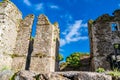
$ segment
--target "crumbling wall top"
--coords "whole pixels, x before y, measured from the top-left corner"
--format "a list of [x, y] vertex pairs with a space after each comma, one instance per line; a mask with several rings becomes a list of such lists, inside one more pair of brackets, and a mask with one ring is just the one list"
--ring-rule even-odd
[[97, 18], [94, 23], [98, 23], [98, 22], [102, 23], [109, 22], [113, 20], [113, 16], [111, 16], [108, 14], [103, 14], [103, 15]]
[[120, 10], [118, 9], [119, 10], [115, 10], [113, 14], [115, 16], [119, 16], [120, 14]]
[[35, 16], [32, 14], [30, 14], [26, 16], [24, 20], [21, 21], [21, 24], [25, 27], [31, 27], [31, 28], [33, 27], [28, 25], [32, 25], [33, 21]]
[[0, 15], [4, 15], [10, 19], [17, 25], [19, 24], [20, 20], [22, 20], [22, 13], [20, 11], [11, 1], [6, 0], [1, 2], [0, 3]]
[[42, 14], [38, 16], [38, 23], [36, 24], [41, 25], [50, 25], [51, 24], [48, 19], [44, 14]]

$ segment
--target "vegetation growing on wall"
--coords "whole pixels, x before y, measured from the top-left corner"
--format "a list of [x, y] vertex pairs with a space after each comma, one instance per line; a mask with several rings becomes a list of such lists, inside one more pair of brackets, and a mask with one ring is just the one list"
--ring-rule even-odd
[[63, 59], [64, 59], [62, 54], [59, 54], [59, 61], [63, 61]]

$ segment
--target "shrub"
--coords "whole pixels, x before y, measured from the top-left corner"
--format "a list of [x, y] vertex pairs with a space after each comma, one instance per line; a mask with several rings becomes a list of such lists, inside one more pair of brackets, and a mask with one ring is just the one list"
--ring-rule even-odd
[[104, 68], [99, 68], [95, 71], [99, 73], [105, 72]]

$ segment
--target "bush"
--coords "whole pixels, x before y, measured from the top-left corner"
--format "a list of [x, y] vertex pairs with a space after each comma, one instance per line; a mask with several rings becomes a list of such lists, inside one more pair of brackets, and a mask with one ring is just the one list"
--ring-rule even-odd
[[99, 68], [95, 71], [99, 73], [105, 72], [104, 68]]
[[82, 53], [78, 52], [74, 52], [76, 53], [73, 53], [69, 56], [66, 58], [66, 61], [70, 67], [80, 67], [81, 66], [80, 59], [84, 56], [89, 56], [89, 54]]

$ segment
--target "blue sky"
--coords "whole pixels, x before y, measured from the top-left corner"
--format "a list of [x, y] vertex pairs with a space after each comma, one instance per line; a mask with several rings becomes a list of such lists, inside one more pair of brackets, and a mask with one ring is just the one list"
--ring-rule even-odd
[[[57, 21], [59, 23], [60, 33], [60, 53], [64, 55], [65, 58], [67, 56], [74, 52], [88, 52], [90, 51], [89, 46], [89, 41], [87, 25], [88, 20], [91, 19], [95, 20], [97, 17], [105, 13], [110, 13], [108, 14], [112, 15], [113, 11], [120, 8], [120, 0], [10, 0], [19, 8], [23, 15], [23, 18], [29, 14], [33, 14], [37, 17], [40, 14], [44, 14], [48, 17], [52, 24], [53, 23]], [[35, 24], [33, 27], [35, 28]]]

